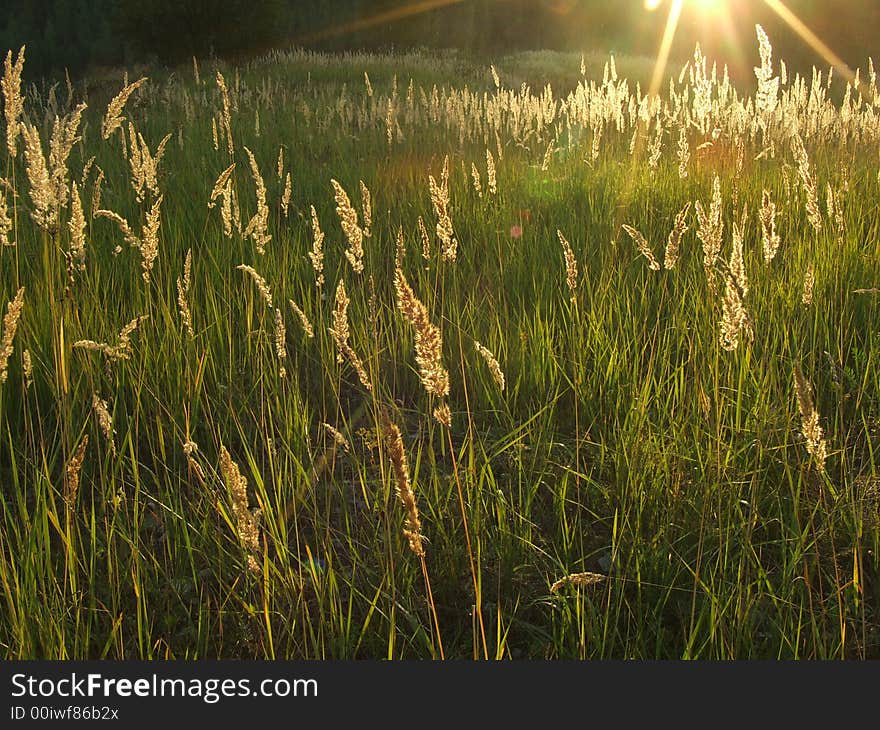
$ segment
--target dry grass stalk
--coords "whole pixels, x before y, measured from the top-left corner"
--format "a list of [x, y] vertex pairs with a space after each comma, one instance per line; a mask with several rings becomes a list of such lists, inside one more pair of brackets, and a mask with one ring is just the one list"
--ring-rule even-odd
[[732, 233], [732, 248], [728, 266], [731, 273], [735, 278], [741, 296], [745, 297], [749, 290], [744, 258], [744, 234], [748, 217], [747, 209], [744, 208], [741, 221], [740, 223], [733, 222]]
[[778, 77], [773, 78], [772, 69], [772, 48], [768, 37], [761, 25], [756, 25], [756, 30], [759, 43], [759, 52], [761, 60], [761, 66], [754, 69], [758, 84], [755, 100], [755, 108], [766, 124], [776, 108], [778, 101], [778, 92], [780, 81]]
[[487, 364], [495, 382], [501, 392], [505, 390], [505, 377], [500, 365], [492, 352], [483, 346], [480, 342], [475, 340], [474, 345], [478, 352]]
[[20, 118], [23, 112], [23, 99], [21, 95], [21, 79], [25, 55], [25, 46], [21, 46], [15, 62], [13, 63], [11, 50], [7, 51], [4, 64], [4, 75], [0, 83], [0, 89], [3, 95], [6, 124], [7, 149], [11, 158], [15, 158], [17, 154], [17, 138], [21, 130]]
[[434, 417], [439, 423], [447, 428], [451, 428], [451, 412], [448, 403], [444, 401], [434, 408], [433, 415]]
[[58, 231], [60, 216], [67, 203], [69, 190], [67, 161], [73, 147], [79, 139], [77, 132], [86, 104], [80, 104], [72, 112], [61, 119], [56, 117], [49, 142], [49, 157], [44, 156], [39, 131], [34, 125], [26, 123], [20, 126], [23, 138], [27, 174], [33, 206], [31, 217], [38, 226], [53, 234]]
[[680, 245], [683, 235], [688, 231], [687, 218], [692, 204], [689, 201], [685, 206], [676, 216], [673, 228], [668, 237], [664, 257], [664, 268], [668, 270], [673, 268], [678, 261]]
[[0, 383], [5, 383], [7, 378], [8, 361], [13, 351], [13, 342], [17, 329], [20, 316], [23, 308], [25, 287], [20, 287], [13, 300], [8, 303], [6, 313], [3, 319], [2, 334], [2, 339], [0, 339]]
[[85, 233], [86, 222], [79, 193], [75, 180], [72, 184], [71, 197], [71, 212], [68, 224], [70, 235], [70, 254], [72, 262], [79, 271], [84, 271], [85, 267], [86, 244]]
[[622, 227], [624, 230], [636, 244], [640, 252], [648, 261], [650, 270], [660, 271], [660, 264], [656, 259], [647, 241], [641, 232], [629, 225], [623, 223]]
[[421, 557], [425, 555], [423, 535], [421, 533], [421, 523], [418, 509], [410, 478], [405, 450], [400, 429], [390, 418], [384, 410], [382, 416], [382, 427], [395, 480], [395, 493], [405, 510], [405, 525], [403, 533], [407, 540], [410, 549], [416, 556]]
[[194, 336], [191, 313], [188, 305], [187, 296], [189, 291], [191, 275], [192, 252], [190, 248], [187, 252], [185, 260], [183, 278], [177, 277], [178, 304], [179, 312], [186, 331], [191, 340]]
[[110, 445], [112, 455], [116, 457], [116, 449], [114, 440], [115, 432], [112, 419], [107, 402], [101, 398], [97, 393], [92, 393], [92, 406], [99, 428]]
[[780, 237], [776, 229], [776, 216], [777, 210], [768, 190], [764, 189], [762, 193], [762, 204], [760, 216], [762, 232], [762, 238], [763, 252], [765, 264], [769, 264], [777, 254], [781, 241]]
[[722, 198], [719, 178], [716, 174], [713, 184], [713, 195], [709, 211], [707, 212], [698, 200], [695, 205], [698, 222], [697, 236], [701, 240], [704, 254], [704, 268], [710, 288], [715, 292], [715, 279], [713, 269], [720, 253], [723, 240]]
[[131, 345], [131, 336], [137, 328], [141, 322], [149, 318], [149, 315], [142, 315], [133, 319], [121, 329], [117, 338], [117, 344], [112, 346], [106, 343], [100, 343], [90, 340], [80, 340], [73, 343], [72, 347], [89, 351], [101, 352], [109, 361], [126, 360], [130, 358], [132, 350]]
[[69, 460], [65, 469], [64, 492], [64, 500], [68, 507], [72, 509], [76, 501], [80, 484], [80, 473], [84, 460], [86, 448], [89, 440], [88, 434], [84, 434], [81, 441], [76, 450]]
[[246, 146], [245, 149], [249, 159], [253, 179], [255, 184], [257, 199], [257, 209], [254, 215], [248, 223], [242, 235], [246, 238], [250, 236], [254, 240], [258, 254], [265, 255], [265, 246], [273, 239], [268, 230], [269, 209], [267, 203], [266, 188], [253, 153]]
[[316, 275], [316, 287], [320, 288], [324, 285], [323, 266], [323, 249], [322, 247], [325, 235], [321, 229], [314, 205], [310, 205], [311, 218], [311, 222], [313, 233], [313, 243], [312, 248], [308, 255]]
[[29, 388], [33, 382], [33, 367], [31, 355], [29, 350], [25, 349], [22, 353], [22, 366], [25, 379], [25, 389]]
[[148, 194], [159, 196], [158, 169], [167, 144], [172, 134], [168, 134], [160, 141], [155, 154], [151, 153], [149, 147], [141, 134], [135, 130], [134, 124], [129, 122], [129, 141], [130, 149], [128, 158], [130, 167], [130, 181], [138, 203], [146, 200]]
[[286, 173], [284, 187], [280, 202], [280, 206], [283, 216], [287, 219], [292, 195], [292, 182], [290, 172]]
[[54, 193], [49, 170], [43, 151], [38, 129], [25, 122], [21, 127], [21, 132], [24, 143], [24, 153], [26, 164], [26, 172], [30, 188], [30, 195], [33, 206], [31, 217], [38, 226], [48, 231], [52, 230], [60, 212]]
[[263, 277], [254, 269], [248, 265], [242, 264], [235, 268], [246, 273], [250, 276], [257, 288], [261, 296], [269, 308], [274, 308], [271, 290]]
[[493, 196], [497, 194], [497, 182], [495, 162], [494, 158], [491, 152], [487, 148], [486, 153], [487, 175], [487, 188], [488, 194]]
[[208, 209], [211, 209], [215, 207], [217, 198], [226, 193], [227, 185], [237, 164], [233, 162], [226, 169], [221, 172], [216, 181], [212, 190], [208, 204]]
[[9, 210], [5, 190], [5, 180], [0, 179], [0, 247], [13, 246], [17, 243], [9, 238], [13, 228], [13, 222], [9, 215]]
[[399, 226], [396, 238], [395, 247], [395, 268], [401, 268], [406, 254], [406, 248], [404, 235], [402, 226]]
[[105, 177], [104, 170], [98, 167], [98, 173], [95, 180], [93, 188], [90, 213], [92, 218], [96, 217], [97, 211], [101, 208], [102, 188], [102, 184]]
[[751, 332], [749, 317], [735, 277], [728, 273], [726, 277], [725, 293], [723, 299], [720, 341], [722, 348], [728, 351], [734, 351], [738, 347], [740, 335], [744, 329], [747, 334]]
[[314, 338], [314, 331], [312, 325], [304, 312], [293, 300], [289, 300], [289, 304], [299, 319], [305, 333], [308, 338]]
[[282, 144], [279, 149], [276, 167], [276, 175], [279, 182], [282, 180], [284, 173], [284, 148]]
[[194, 455], [198, 450], [198, 446], [195, 442], [188, 438], [183, 444], [182, 449], [186, 457], [188, 466], [195, 474], [199, 482], [203, 486], [207, 484], [207, 479], [204, 471], [199, 463], [195, 460]]
[[442, 366], [442, 338], [440, 330], [431, 322], [427, 308], [417, 297], [407, 281], [401, 269], [397, 267], [394, 278], [398, 309], [415, 331], [415, 339], [416, 361], [419, 368], [420, 378], [426, 392], [430, 395], [443, 398], [449, 394], [450, 383], [448, 371]]
[[751, 320], [743, 299], [749, 291], [743, 256], [743, 236], [747, 213], [744, 209], [742, 222], [733, 224], [733, 243], [730, 257], [725, 275], [725, 291], [722, 304], [722, 316], [720, 334], [720, 342], [723, 349], [733, 351], [738, 347], [740, 335], [744, 333], [750, 339], [753, 334]]
[[160, 195], [155, 201], [151, 209], [146, 216], [146, 221], [142, 229], [141, 241], [140, 245], [142, 276], [146, 284], [150, 282], [150, 275], [155, 261], [158, 255], [159, 241], [158, 233], [161, 221], [160, 210], [164, 197]]
[[102, 133], [103, 139], [107, 140], [113, 133], [116, 129], [121, 128], [125, 120], [122, 114], [123, 109], [131, 94], [148, 80], [144, 77], [126, 86], [110, 101], [102, 121]]
[[808, 266], [804, 278], [802, 296], [802, 304], [809, 307], [813, 302], [813, 293], [815, 282], [815, 275], [812, 261]]
[[551, 593], [556, 593], [566, 586], [571, 585], [580, 588], [590, 587], [606, 580], [607, 576], [601, 574], [589, 572], [578, 573], [570, 574], [554, 582], [551, 587]]
[[322, 423], [322, 425], [332, 437], [337, 446], [341, 447], [344, 451], [349, 452], [350, 450], [350, 444], [344, 435], [334, 427], [327, 423]]
[[432, 203], [437, 220], [436, 229], [436, 234], [440, 243], [442, 261], [455, 262], [457, 255], [457, 243], [449, 210], [450, 201], [448, 184], [449, 168], [448, 154], [444, 159], [440, 182], [439, 185], [432, 175], [429, 175], [429, 186]]
[[138, 249], [141, 259], [142, 276], [145, 282], [149, 283], [152, 269], [158, 255], [159, 243], [158, 234], [161, 222], [161, 207], [163, 200], [163, 196], [159, 196], [153, 204], [151, 210], [147, 212], [146, 219], [140, 236], [135, 235], [126, 219], [113, 211], [102, 209], [95, 211], [95, 217], [103, 217], [113, 220], [119, 227], [126, 242], [130, 245]]
[[276, 353], [279, 359], [280, 364], [279, 369], [279, 375], [282, 379], [286, 377], [286, 369], [284, 364], [286, 359], [286, 329], [282, 313], [280, 309], [275, 309], [274, 313], [275, 325], [274, 333]]
[[578, 283], [578, 270], [576, 260], [570, 245], [563, 233], [557, 228], [557, 235], [562, 246], [563, 250], [566, 268], [566, 280], [569, 290], [572, 304], [576, 303], [576, 294]]
[[[218, 70], [216, 73], [216, 81], [221, 94], [221, 99], [223, 108], [220, 117], [220, 126], [226, 137], [227, 147], [230, 159], [234, 157], [234, 146], [231, 127], [231, 106], [227, 87], [222, 73]], [[215, 140], [215, 149], [216, 147], [216, 138]]]
[[808, 219], [814, 229], [818, 234], [822, 229], [822, 216], [818, 200], [818, 192], [815, 178], [812, 173], [808, 156], [802, 140], [798, 134], [791, 138], [792, 150], [798, 167], [798, 171], [806, 196], [805, 206]]
[[431, 240], [421, 215], [418, 218], [418, 223], [419, 231], [422, 243], [422, 258], [427, 261], [431, 259]]
[[471, 166], [471, 172], [474, 190], [477, 194], [480, 199], [482, 199], [483, 195], [480, 173], [474, 162]]
[[367, 238], [371, 237], [372, 211], [372, 203], [371, 194], [364, 182], [360, 179], [359, 184], [361, 194], [363, 225], [363, 236]]
[[794, 371], [796, 396], [802, 421], [802, 434], [805, 439], [808, 452], [813, 456], [820, 471], [824, 471], [827, 454], [827, 445], [823, 435], [823, 431], [819, 423], [820, 417], [814, 405], [811, 385], [805, 378], [799, 366], [796, 363]]
[[683, 124], [680, 129], [680, 134], [678, 144], [679, 174], [680, 179], [686, 179], [688, 176], [688, 168], [690, 161], [690, 150], [685, 126]]
[[252, 573], [259, 574], [261, 570], [258, 558], [261, 552], [259, 523], [261, 515], [261, 509], [250, 509], [247, 492], [247, 480], [240, 472], [238, 465], [233, 460], [225, 447], [221, 445], [221, 471], [224, 477], [231, 500], [233, 515], [238, 538], [241, 545], [247, 554], [247, 567]]
[[360, 382], [368, 391], [372, 391], [372, 387], [362, 362], [348, 342], [350, 335], [350, 330], [348, 321], [347, 310], [350, 300], [347, 295], [343, 280], [340, 280], [336, 290], [334, 310], [332, 314], [333, 326], [329, 331], [337, 346], [337, 362], [342, 363], [346, 357], [357, 372]]
[[363, 241], [364, 233], [359, 224], [357, 212], [352, 205], [346, 192], [336, 180], [332, 178], [331, 183], [334, 190], [335, 200], [337, 205], [336, 210], [340, 220], [341, 226], [348, 242], [349, 246], [345, 252], [345, 256], [356, 273], [361, 273], [364, 267], [363, 260]]

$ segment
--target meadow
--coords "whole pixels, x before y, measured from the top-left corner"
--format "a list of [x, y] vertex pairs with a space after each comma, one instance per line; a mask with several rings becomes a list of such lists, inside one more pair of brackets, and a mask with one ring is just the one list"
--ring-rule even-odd
[[808, 79], [788, 72], [759, 28], [755, 45], [756, 79], [740, 90], [699, 49], [649, 96], [650, 64], [637, 58], [514, 56], [487, 67], [455, 54], [337, 55], [282, 51], [235, 66], [201, 60], [183, 68], [51, 86], [21, 84], [26, 52], [9, 51], [4, 67], [0, 197], [0, 653], [6, 658], [389, 658], [589, 659], [880, 658], [880, 386], [877, 296], [880, 285], [880, 105], [873, 66], [851, 79], [819, 69]]

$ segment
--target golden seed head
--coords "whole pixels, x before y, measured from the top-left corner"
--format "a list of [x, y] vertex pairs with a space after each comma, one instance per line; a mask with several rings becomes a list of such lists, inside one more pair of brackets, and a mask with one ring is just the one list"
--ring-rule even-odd
[[390, 418], [386, 412], [382, 411], [382, 429], [386, 442], [395, 482], [395, 492], [405, 511], [405, 525], [403, 533], [407, 539], [410, 549], [416, 556], [421, 557], [425, 556], [424, 539], [421, 533], [421, 521], [413, 489], [411, 484], [406, 455], [401, 433], [399, 428]]
[[231, 500], [233, 515], [235, 521], [239, 542], [247, 554], [247, 565], [249, 570], [256, 573], [260, 572], [259, 563], [257, 559], [261, 553], [259, 524], [262, 511], [258, 509], [250, 509], [247, 492], [247, 480], [240, 472], [238, 465], [233, 460], [225, 447], [221, 445], [221, 471], [224, 477]]
[[557, 228], [557, 236], [563, 248], [566, 270], [566, 280], [570, 293], [572, 302], [575, 301], [578, 282], [578, 270], [576, 260], [570, 245], [563, 233]]
[[332, 178], [331, 183], [333, 187], [337, 206], [336, 211], [339, 217], [342, 228], [350, 247], [344, 252], [347, 259], [356, 273], [362, 272], [364, 267], [363, 260], [363, 241], [364, 233], [359, 224], [357, 212], [352, 205], [346, 192], [336, 180]]
[[13, 300], [8, 303], [6, 313], [3, 319], [2, 332], [2, 339], [0, 339], [0, 383], [6, 382], [7, 376], [8, 362], [13, 350], [13, 342], [17, 329], [20, 316], [23, 308], [25, 287], [20, 287]]
[[811, 386], [804, 376], [798, 364], [794, 368], [795, 384], [795, 389], [802, 422], [802, 434], [805, 439], [808, 452], [813, 456], [820, 471], [824, 471], [827, 454], [827, 446], [820, 423], [820, 417], [814, 405]]
[[422, 384], [429, 395], [443, 397], [449, 394], [450, 385], [448, 372], [442, 365], [442, 338], [440, 330], [431, 322], [427, 308], [417, 297], [407, 281], [401, 269], [397, 267], [394, 278], [398, 309], [415, 331], [416, 361], [418, 365]]
[[483, 346], [480, 342], [475, 340], [474, 345], [478, 352], [487, 364], [499, 390], [503, 392], [505, 388], [505, 377], [500, 365], [492, 352]]
[[660, 264], [656, 259], [647, 241], [642, 233], [636, 229], [624, 223], [622, 227], [625, 231], [636, 244], [640, 252], [649, 262], [649, 268], [656, 271], [660, 270]]
[[102, 135], [105, 140], [109, 138], [116, 129], [120, 128], [125, 120], [122, 114], [123, 109], [131, 94], [147, 81], [145, 77], [125, 86], [109, 103], [102, 122]]
[[308, 338], [314, 338], [314, 330], [310, 321], [304, 312], [293, 300], [289, 300], [289, 304], [299, 319], [305, 333]]
[[672, 231], [670, 233], [668, 238], [664, 256], [664, 267], [668, 270], [674, 267], [678, 259], [681, 240], [684, 234], [688, 230], [687, 217], [690, 211], [691, 205], [689, 201], [684, 208], [677, 214]]
[[308, 255], [316, 275], [316, 285], [319, 289], [324, 285], [323, 266], [323, 249], [324, 233], [322, 232], [314, 205], [310, 205], [310, 209], [313, 234], [313, 243], [312, 248]]
[[551, 593], [556, 593], [565, 586], [570, 585], [580, 588], [584, 588], [598, 584], [605, 580], [607, 576], [601, 574], [589, 572], [578, 573], [570, 574], [554, 582], [551, 587]]
[[240, 264], [236, 268], [244, 272], [250, 276], [257, 288], [262, 298], [268, 307], [273, 308], [273, 300], [271, 290], [263, 277], [254, 269], [250, 265]]
[[12, 51], [8, 49], [4, 64], [4, 75], [0, 82], [4, 103], [4, 109], [6, 120], [6, 126], [7, 146], [10, 158], [15, 158], [17, 154], [16, 140], [21, 130], [20, 118], [23, 112], [23, 99], [21, 95], [21, 79], [25, 55], [25, 46], [21, 46], [16, 61], [12, 62]]
[[88, 442], [88, 434], [84, 434], [81, 441], [76, 450], [67, 463], [65, 471], [64, 494], [65, 501], [69, 508], [72, 508], [75, 504], [79, 489], [81, 468], [84, 461], [85, 452]]

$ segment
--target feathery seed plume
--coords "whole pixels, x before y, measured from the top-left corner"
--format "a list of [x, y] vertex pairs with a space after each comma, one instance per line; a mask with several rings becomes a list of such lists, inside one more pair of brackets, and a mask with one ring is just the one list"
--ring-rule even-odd
[[387, 446], [395, 481], [395, 493], [406, 511], [404, 534], [407, 540], [411, 551], [418, 557], [423, 557], [425, 553], [421, 531], [421, 523], [418, 509], [410, 478], [405, 450], [400, 429], [390, 418], [384, 410], [382, 416], [382, 428]]
[[231, 500], [233, 515], [238, 539], [247, 556], [247, 567], [252, 573], [259, 574], [261, 570], [259, 560], [261, 551], [259, 523], [262, 511], [258, 508], [252, 510], [249, 506], [247, 491], [247, 480], [240, 472], [238, 465], [233, 460], [225, 447], [221, 445], [221, 471], [224, 477]]
[[827, 454], [827, 445], [823, 435], [823, 431], [819, 422], [820, 416], [814, 405], [811, 386], [804, 376], [797, 363], [794, 370], [796, 394], [802, 421], [802, 434], [805, 439], [808, 452], [813, 456], [820, 471], [824, 471]]
[[79, 489], [81, 468], [84, 461], [85, 453], [89, 438], [88, 434], [84, 434], [81, 441], [76, 450], [67, 463], [65, 470], [64, 493], [64, 499], [69, 508], [73, 508], [75, 504]]
[[364, 233], [358, 223], [358, 216], [346, 192], [335, 179], [331, 179], [337, 205], [336, 211], [340, 219], [341, 226], [350, 247], [345, 252], [345, 256], [356, 273], [361, 273], [364, 267], [363, 260], [363, 239]]
[[578, 270], [576, 260], [570, 245], [568, 241], [561, 230], [557, 229], [557, 235], [562, 246], [563, 250], [566, 268], [566, 281], [569, 289], [572, 305], [576, 300], [576, 292], [578, 284]]
[[257, 196], [257, 210], [247, 225], [243, 233], [243, 237], [251, 236], [255, 243], [258, 254], [264, 255], [266, 245], [273, 239], [268, 230], [269, 209], [267, 203], [265, 185], [253, 153], [246, 146], [245, 149], [249, 159]]
[[664, 256], [664, 268], [668, 270], [674, 268], [679, 256], [680, 243], [684, 233], [688, 231], [687, 218], [692, 204], [689, 201], [685, 206], [676, 216], [673, 228], [668, 238]]
[[319, 289], [324, 285], [323, 266], [323, 252], [322, 245], [325, 236], [321, 229], [314, 205], [310, 205], [311, 218], [311, 222], [313, 233], [313, 243], [312, 248], [308, 255], [316, 275], [316, 285]]
[[640, 252], [648, 261], [650, 270], [660, 270], [660, 264], [656, 259], [647, 241], [641, 232], [629, 225], [623, 223], [622, 227], [625, 231], [636, 244]]
[[113, 133], [116, 129], [120, 128], [125, 120], [122, 114], [123, 109], [131, 94], [147, 81], [146, 77], [145, 77], [125, 86], [111, 101], [108, 106], [102, 122], [102, 133], [103, 139], [107, 140]]
[[293, 300], [289, 300], [289, 304], [299, 319], [305, 333], [308, 338], [314, 338], [314, 331], [312, 325], [304, 312]]
[[556, 593], [564, 587], [570, 585], [580, 588], [588, 587], [599, 583], [605, 580], [607, 576], [600, 574], [588, 572], [569, 574], [554, 582], [551, 587], [551, 593]]
[[2, 339], [0, 339], [0, 383], [6, 382], [7, 376], [8, 361], [13, 351], [13, 342], [16, 332], [24, 301], [24, 297], [25, 287], [20, 287], [15, 296], [7, 305], [6, 313], [3, 319], [2, 334]]
[[14, 64], [12, 60], [12, 51], [8, 49], [4, 64], [4, 75], [0, 82], [4, 103], [4, 108], [6, 123], [7, 146], [10, 158], [15, 158], [17, 154], [16, 140], [21, 130], [20, 118], [23, 112], [23, 99], [21, 95], [21, 79], [25, 55], [25, 46], [21, 46]]
[[110, 445], [112, 455], [116, 456], [116, 449], [114, 439], [115, 431], [107, 402], [96, 393], [92, 393], [92, 405], [94, 413], [100, 429]]
[[261, 296], [269, 308], [274, 308], [271, 290], [263, 277], [254, 269], [248, 265], [240, 264], [236, 268], [250, 275]]
[[499, 390], [503, 392], [505, 388], [505, 377], [500, 365], [492, 352], [483, 346], [480, 342], [475, 340], [474, 345], [480, 355], [486, 362]]
[[406, 279], [402, 270], [397, 267], [394, 278], [398, 309], [415, 331], [415, 339], [416, 361], [418, 365], [421, 381], [427, 393], [434, 396], [443, 397], [449, 394], [449, 374], [442, 365], [442, 336], [440, 330], [431, 322], [427, 308], [416, 296]]

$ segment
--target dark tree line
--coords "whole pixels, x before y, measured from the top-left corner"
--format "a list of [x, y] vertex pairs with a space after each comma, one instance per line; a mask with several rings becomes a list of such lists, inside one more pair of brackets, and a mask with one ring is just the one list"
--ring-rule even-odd
[[[258, 53], [274, 46], [303, 45], [326, 50], [449, 47], [493, 55], [525, 49], [600, 50], [651, 55], [656, 49], [662, 27], [662, 13], [650, 14], [643, 11], [643, 0], [464, 0], [419, 13], [357, 27], [357, 23], [417, 3], [412, 0], [1, 0], [8, 10], [0, 16], [0, 51], [28, 44], [26, 71], [33, 77], [68, 70], [73, 76], [94, 67], [145, 60], [174, 63], [194, 56], [230, 56]], [[834, 3], [805, 0], [789, 0], [790, 7], [850, 64], [864, 65], [866, 57], [880, 51], [880, 3], [861, 0], [840, 0]], [[761, 3], [738, 4], [734, 23], [749, 55], [754, 55], [754, 22], [764, 24], [779, 54], [796, 66], [825, 65]], [[706, 51], [725, 58], [729, 55], [719, 34], [686, 17], [675, 48], [678, 55], [688, 55], [698, 35], [706, 37]]]

